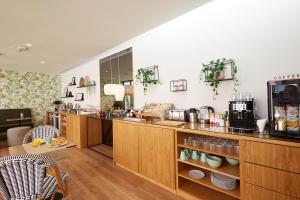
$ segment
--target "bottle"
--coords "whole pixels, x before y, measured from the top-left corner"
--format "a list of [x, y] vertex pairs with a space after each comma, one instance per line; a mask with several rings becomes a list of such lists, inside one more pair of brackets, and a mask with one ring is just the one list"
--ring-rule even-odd
[[225, 127], [229, 127], [230, 126], [229, 121], [229, 115], [227, 110], [225, 113]]
[[224, 127], [225, 125], [225, 114], [220, 114], [219, 121], [219, 126]]

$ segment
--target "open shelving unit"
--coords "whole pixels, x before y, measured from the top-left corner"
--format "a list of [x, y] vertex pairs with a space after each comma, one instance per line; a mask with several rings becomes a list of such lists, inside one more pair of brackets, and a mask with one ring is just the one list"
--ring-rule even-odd
[[[225, 151], [221, 151], [200, 146], [195, 147], [190, 145], [183, 145], [183, 138], [185, 138], [194, 135], [190, 133], [177, 132], [176, 136], [177, 146], [176, 157], [177, 155], [177, 165], [176, 174], [177, 186], [178, 194], [188, 199], [203, 199], [226, 200], [235, 200], [240, 199], [240, 165], [233, 166], [227, 163], [224, 157], [227, 157], [239, 160], [239, 153]], [[189, 160], [179, 160], [180, 151], [184, 149], [190, 149], [211, 154], [218, 156], [222, 158], [222, 165], [218, 168], [211, 168], [207, 163], [203, 163], [199, 160], [187, 159]], [[233, 190], [224, 190], [217, 187], [211, 182], [211, 173], [213, 172], [237, 179], [237, 187]], [[189, 176], [189, 171], [194, 169], [200, 170], [205, 173], [205, 177], [202, 179], [196, 179]]]

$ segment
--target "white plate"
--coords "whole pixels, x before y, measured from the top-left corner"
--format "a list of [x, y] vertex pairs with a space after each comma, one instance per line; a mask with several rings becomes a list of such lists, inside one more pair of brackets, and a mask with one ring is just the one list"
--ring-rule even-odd
[[190, 170], [188, 174], [189, 174], [190, 177], [197, 179], [201, 179], [205, 177], [205, 173], [199, 170]]

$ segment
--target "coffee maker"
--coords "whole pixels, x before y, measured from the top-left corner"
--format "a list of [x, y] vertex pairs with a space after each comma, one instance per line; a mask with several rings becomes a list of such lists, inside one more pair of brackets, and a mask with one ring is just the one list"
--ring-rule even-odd
[[239, 100], [229, 101], [229, 122], [230, 126], [228, 127], [229, 131], [245, 133], [252, 133], [255, 129], [255, 108], [254, 110], [255, 103], [253, 97], [252, 99], [244, 100]]

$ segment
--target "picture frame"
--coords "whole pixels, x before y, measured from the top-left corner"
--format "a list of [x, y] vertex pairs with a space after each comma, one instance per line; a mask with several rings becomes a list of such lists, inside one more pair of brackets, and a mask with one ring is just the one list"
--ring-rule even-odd
[[77, 93], [75, 99], [77, 101], [83, 101], [84, 99], [84, 93]]
[[187, 80], [185, 79], [181, 79], [177, 80], [171, 80], [170, 83], [170, 92], [174, 92], [187, 91]]

